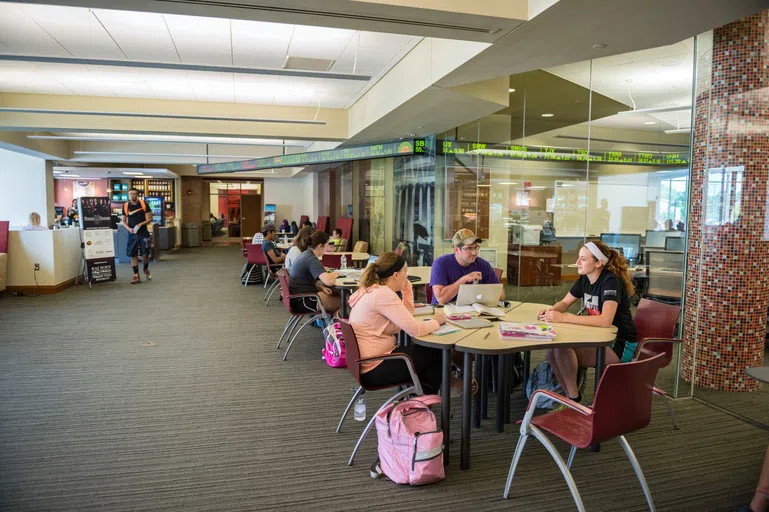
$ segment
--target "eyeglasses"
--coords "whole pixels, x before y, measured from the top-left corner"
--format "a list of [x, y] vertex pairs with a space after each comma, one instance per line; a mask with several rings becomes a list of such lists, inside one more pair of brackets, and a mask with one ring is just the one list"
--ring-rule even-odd
[[479, 250], [479, 246], [474, 246], [470, 247], [462, 247], [461, 250], [467, 252], [476, 252], [476, 254]]

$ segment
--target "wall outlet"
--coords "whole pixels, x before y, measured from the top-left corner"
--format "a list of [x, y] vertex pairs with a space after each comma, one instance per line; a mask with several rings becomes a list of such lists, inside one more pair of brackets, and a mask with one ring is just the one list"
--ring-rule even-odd
[[40, 269], [40, 265], [39, 263], [35, 263], [34, 265], [34, 269], [35, 271], [39, 271]]

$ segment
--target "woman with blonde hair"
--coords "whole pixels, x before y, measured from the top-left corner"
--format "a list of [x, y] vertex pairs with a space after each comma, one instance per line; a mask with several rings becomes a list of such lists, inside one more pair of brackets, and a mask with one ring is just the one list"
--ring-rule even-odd
[[[394, 353], [406, 354], [412, 359], [415, 370], [427, 393], [437, 393], [441, 384], [442, 366], [442, 356], [439, 350], [416, 345], [396, 347], [396, 334], [401, 330], [414, 337], [424, 336], [437, 329], [447, 320], [442, 313], [435, 314], [433, 320], [423, 321], [413, 316], [414, 304], [412, 286], [406, 275], [408, 268], [404, 258], [392, 251], [379, 256], [377, 261], [368, 265], [359, 282], [359, 288], [350, 298], [351, 310], [349, 320], [355, 332], [362, 360]], [[383, 386], [409, 381], [409, 373], [402, 359], [361, 363], [361, 382], [367, 386]], [[402, 294], [402, 299], [397, 296], [398, 291]]]
[[[558, 322], [597, 327], [617, 326], [617, 339], [611, 348], [607, 347], [605, 358], [606, 364], [632, 361], [636, 346], [636, 332], [630, 308], [630, 297], [636, 292], [628, 270], [628, 263], [622, 254], [599, 241], [586, 243], [580, 250], [576, 264], [580, 276], [563, 299], [553, 306], [539, 312], [539, 319], [548, 322]], [[577, 382], [578, 367], [595, 367], [596, 351], [592, 348], [555, 348], [548, 350], [547, 358], [559, 382], [572, 400], [582, 402], [583, 398]], [[578, 316], [565, 311], [581, 297], [588, 316]]]
[[29, 224], [23, 228], [26, 230], [47, 230], [47, 227], [41, 225], [41, 218], [39, 214], [33, 211], [29, 216]]

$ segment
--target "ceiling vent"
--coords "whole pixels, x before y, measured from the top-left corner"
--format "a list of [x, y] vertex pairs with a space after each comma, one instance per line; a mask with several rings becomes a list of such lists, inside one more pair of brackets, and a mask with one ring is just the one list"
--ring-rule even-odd
[[284, 64], [283, 69], [325, 72], [329, 71], [335, 62], [335, 60], [295, 57], [288, 57]]

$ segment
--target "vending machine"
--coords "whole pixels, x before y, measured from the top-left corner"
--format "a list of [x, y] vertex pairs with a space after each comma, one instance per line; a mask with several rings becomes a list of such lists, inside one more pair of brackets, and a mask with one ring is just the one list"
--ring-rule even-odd
[[161, 226], [165, 226], [165, 210], [164, 199], [161, 197], [146, 197], [145, 201], [150, 208], [152, 212], [153, 222]]

